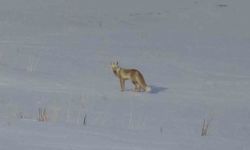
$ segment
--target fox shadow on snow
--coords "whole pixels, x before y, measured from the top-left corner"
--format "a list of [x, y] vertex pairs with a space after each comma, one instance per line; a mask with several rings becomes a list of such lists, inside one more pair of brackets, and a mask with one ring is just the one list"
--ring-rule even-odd
[[[147, 93], [154, 94], [156, 94], [164, 91], [168, 89], [169, 88], [164, 87], [154, 86], [150, 85], [151, 89], [151, 91]], [[125, 89], [125, 91], [130, 91], [130, 92], [134, 90], [130, 89]]]
[[158, 94], [156, 93], [162, 92], [168, 89], [169, 88], [157, 86], [150, 85], [151, 89], [152, 90], [148, 93], [154, 94]]

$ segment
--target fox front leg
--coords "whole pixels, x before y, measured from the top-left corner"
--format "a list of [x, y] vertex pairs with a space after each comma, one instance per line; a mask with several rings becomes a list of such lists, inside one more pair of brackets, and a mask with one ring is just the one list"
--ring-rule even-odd
[[120, 80], [121, 91], [124, 91], [125, 87], [125, 80], [121, 79]]

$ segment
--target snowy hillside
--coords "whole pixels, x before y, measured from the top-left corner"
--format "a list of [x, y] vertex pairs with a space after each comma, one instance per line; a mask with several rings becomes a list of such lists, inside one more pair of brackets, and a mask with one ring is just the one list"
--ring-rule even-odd
[[[250, 62], [250, 30], [249, 7], [250, 1], [244, 0], [235, 1], [231, 0], [153, 0], [34, 0], [0, 0], [0, 150], [58, 150], [76, 150], [80, 149], [95, 150], [192, 150], [210, 149], [227, 150], [250, 150], [250, 72], [249, 68]], [[132, 91], [133, 85], [127, 80], [125, 93], [120, 91], [119, 81], [114, 75], [111, 69], [110, 63], [117, 60], [123, 68], [136, 68], [142, 72], [146, 81], [152, 88], [151, 93], [137, 93]], [[38, 122], [38, 109], [46, 109], [48, 122]], [[201, 136], [202, 124], [204, 120], [208, 121], [208, 136]]]

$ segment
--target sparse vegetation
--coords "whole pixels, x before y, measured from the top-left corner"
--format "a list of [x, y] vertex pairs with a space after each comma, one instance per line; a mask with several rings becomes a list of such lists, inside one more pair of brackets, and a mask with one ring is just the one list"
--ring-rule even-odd
[[83, 126], [86, 126], [87, 122], [87, 114], [84, 114], [83, 119]]
[[218, 4], [217, 6], [222, 8], [227, 7], [229, 6], [226, 4]]
[[38, 116], [38, 121], [43, 122], [47, 122], [48, 120], [48, 116], [46, 108], [39, 108], [38, 111], [39, 115]]
[[201, 136], [207, 136], [209, 124], [209, 122], [205, 120], [204, 119], [202, 127]]

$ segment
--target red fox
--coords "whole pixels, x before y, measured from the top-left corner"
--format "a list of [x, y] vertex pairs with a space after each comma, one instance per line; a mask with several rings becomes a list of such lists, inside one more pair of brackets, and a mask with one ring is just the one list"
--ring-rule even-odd
[[145, 92], [143, 91], [150, 92], [151, 90], [151, 88], [147, 85], [141, 72], [136, 69], [126, 69], [119, 67], [118, 62], [114, 63], [113, 61], [111, 64], [111, 65], [113, 72], [119, 79], [120, 81], [121, 91], [124, 91], [125, 87], [125, 80], [131, 80], [133, 84], [135, 87], [134, 91], [139, 92]]

